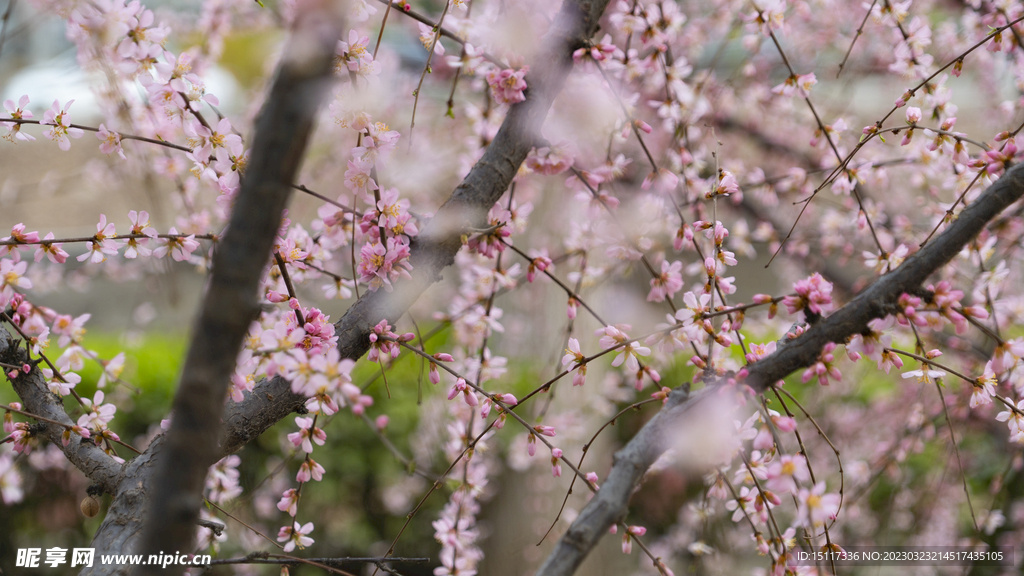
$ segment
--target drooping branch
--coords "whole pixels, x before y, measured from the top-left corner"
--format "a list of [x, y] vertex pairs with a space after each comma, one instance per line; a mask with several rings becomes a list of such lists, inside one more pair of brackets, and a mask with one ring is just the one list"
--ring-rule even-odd
[[[42, 422], [43, 433], [49, 441], [61, 447], [68, 460], [88, 477], [90, 481], [103, 487], [104, 491], [113, 492], [117, 487], [123, 466], [93, 442], [73, 433], [67, 445], [63, 445], [62, 437], [67, 428], [51, 423]], [[11, 380], [12, 387], [21, 400], [26, 412], [69, 426], [74, 425], [74, 421], [68, 416], [60, 399], [49, 390], [39, 366], [33, 366], [29, 372]], [[18, 346], [17, 341], [7, 329], [0, 327], [0, 360], [6, 364], [21, 365], [28, 361], [26, 349]]]
[[[931, 275], [950, 262], [987, 224], [1024, 195], [1024, 165], [1018, 165], [1007, 172], [959, 214], [958, 218], [930, 243], [909, 258], [893, 271], [881, 277], [851, 301], [829, 316], [819, 321], [799, 337], [780, 345], [776, 352], [748, 366], [748, 374], [744, 383], [760, 394], [773, 384], [799, 369], [812, 365], [829, 342], [842, 343], [852, 336], [864, 331], [871, 320], [892, 314], [901, 295], [919, 288]], [[573, 574], [610, 526], [625, 516], [630, 496], [646, 471], [669, 446], [673, 423], [680, 421], [688, 412], [723, 388], [724, 384], [720, 382], [689, 396], [679, 388], [672, 393], [665, 408], [643, 427], [625, 447], [615, 454], [611, 471], [595, 497], [587, 504], [537, 572], [537, 576], [567, 576]]]
[[[332, 77], [335, 45], [342, 32], [340, 8], [335, 2], [326, 1], [304, 5], [270, 92], [257, 121], [250, 162], [232, 212], [228, 228], [214, 255], [211, 279], [196, 323], [174, 404], [171, 428], [158, 452], [139, 554], [150, 555], [166, 550], [191, 550], [207, 469], [220, 458], [216, 442], [221, 430], [220, 422], [230, 380], [246, 332], [259, 311], [258, 286], [270, 256], [273, 243], [314, 126], [314, 120]], [[140, 566], [135, 574], [168, 574], [162, 567]]]
[[[396, 283], [393, 293], [380, 290], [366, 295], [350, 308], [336, 325], [339, 351], [344, 358], [358, 359], [370, 348], [369, 336], [373, 326], [384, 318], [393, 325], [426, 289], [441, 279], [441, 271], [453, 263], [457, 252], [462, 248], [462, 236], [486, 227], [486, 213], [506, 190], [537, 139], [541, 125], [572, 67], [572, 52], [586, 43], [595, 30], [608, 0], [566, 0], [552, 25], [537, 62], [531, 65], [527, 80], [526, 100], [511, 107], [500, 129], [483, 156], [415, 240], [411, 249], [412, 277]], [[226, 411], [222, 455], [234, 452], [300, 406], [306, 399], [292, 393], [288, 382], [279, 377], [260, 382], [242, 403], [229, 405]]]

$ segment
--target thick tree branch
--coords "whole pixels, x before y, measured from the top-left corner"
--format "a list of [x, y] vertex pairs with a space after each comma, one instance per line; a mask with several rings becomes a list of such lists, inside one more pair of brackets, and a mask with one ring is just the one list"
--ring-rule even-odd
[[[870, 320], [891, 314], [901, 295], [918, 288], [934, 273], [948, 263], [996, 216], [1024, 195], [1024, 165], [1018, 165], [1008, 171], [976, 200], [962, 211], [956, 220], [931, 242], [893, 271], [881, 277], [851, 301], [829, 316], [819, 321], [801, 336], [780, 346], [775, 353], [749, 366], [745, 383], [758, 393], [797, 370], [814, 364], [826, 344], [831, 342], [842, 343], [852, 336], [865, 331]], [[538, 572], [537, 576], [565, 576], [572, 575], [611, 525], [625, 516], [630, 496], [646, 471], [669, 446], [671, 426], [697, 405], [725, 387], [721, 382], [688, 397], [680, 388], [672, 393], [665, 408], [643, 427], [631, 441], [615, 455], [613, 466], [606, 481], [562, 537]]]
[[[72, 433], [70, 441], [67, 446], [63, 446], [62, 436], [66, 428], [49, 423], [42, 422], [43, 433], [49, 441], [61, 447], [68, 460], [88, 477], [90, 481], [103, 487], [104, 491], [112, 493], [116, 490], [123, 466], [106, 453], [92, 441], [82, 439], [79, 435]], [[21, 374], [11, 381], [12, 387], [21, 400], [25, 411], [53, 421], [74, 425], [75, 423], [66, 413], [61, 399], [49, 390], [41, 370], [35, 365], [28, 374]], [[21, 365], [28, 361], [27, 352], [10, 333], [6, 328], [0, 327], [0, 361], [13, 365]]]
[[[566, 0], [546, 36], [539, 60], [531, 66], [527, 81], [526, 100], [511, 107], [499, 131], [485, 153], [416, 239], [411, 251], [412, 278], [397, 282], [393, 293], [380, 290], [366, 295], [352, 306], [336, 325], [339, 351], [344, 358], [359, 359], [369, 348], [369, 335], [373, 326], [383, 319], [393, 324], [429, 286], [441, 279], [441, 270], [453, 263], [456, 253], [462, 248], [462, 235], [486, 227], [486, 213], [506, 190], [538, 137], [540, 128], [554, 99], [560, 91], [573, 65], [572, 54], [575, 49], [585, 44], [595, 31], [608, 0]], [[306, 399], [291, 393], [289, 383], [279, 377], [260, 382], [242, 403], [229, 405], [226, 410], [222, 454], [233, 453], [300, 406]]]
[[[221, 458], [216, 442], [221, 430], [221, 417], [230, 380], [244, 336], [259, 311], [257, 289], [269, 257], [278, 228], [314, 126], [314, 120], [332, 75], [335, 45], [343, 30], [336, 2], [308, 3], [303, 9], [269, 95], [257, 121], [250, 162], [226, 232], [214, 255], [211, 279], [193, 335], [174, 404], [171, 428], [159, 451], [153, 448], [148, 452], [156, 457], [154, 482], [150, 484], [146, 519], [139, 553], [146, 555], [169, 551], [191, 551], [207, 468]], [[169, 574], [161, 567], [139, 566], [135, 574]]]

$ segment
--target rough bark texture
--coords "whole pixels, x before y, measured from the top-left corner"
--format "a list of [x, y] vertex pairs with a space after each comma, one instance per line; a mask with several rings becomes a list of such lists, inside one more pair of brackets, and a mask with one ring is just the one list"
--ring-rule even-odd
[[[332, 76], [335, 45], [342, 32], [338, 6], [326, 3], [310, 7], [301, 15], [256, 126], [249, 166], [234, 206], [228, 228], [214, 255], [211, 277], [184, 366], [181, 382], [174, 400], [172, 425], [164, 441], [146, 455], [156, 457], [154, 482], [148, 483], [149, 495], [139, 554], [192, 551], [207, 469], [221, 456], [217, 445], [226, 395], [242, 342], [252, 321], [258, 317], [259, 305], [257, 290], [285, 209], [320, 107]], [[133, 573], [170, 575], [182, 573], [183, 567], [138, 566]]]
[[[916, 291], [935, 272], [947, 264], [997, 215], [1024, 195], [1024, 164], [1011, 169], [961, 212], [957, 219], [929, 243], [893, 271], [878, 279], [850, 302], [817, 323], [798, 338], [780, 345], [775, 353], [749, 366], [749, 374], [744, 382], [758, 393], [797, 370], [812, 365], [817, 359], [825, 345], [831, 342], [842, 343], [854, 335], [866, 331], [869, 321], [894, 313], [898, 298], [904, 293]], [[572, 575], [613, 523], [624, 518], [627, 511], [629, 498], [647, 470], [667, 448], [665, 434], [673, 423], [724, 386], [719, 383], [688, 397], [680, 388], [673, 392], [666, 407], [641, 429], [623, 449], [616, 453], [608, 478], [562, 537], [538, 572], [537, 576], [567, 576]]]
[[[102, 524], [93, 538], [92, 546], [96, 551], [96, 559], [102, 554], [128, 554], [136, 549], [142, 533], [146, 509], [148, 505], [152, 483], [165, 436], [160, 436], [140, 455], [127, 463], [115, 491], [109, 491], [113, 496]], [[84, 568], [80, 574], [84, 576], [96, 576], [114, 574], [121, 576], [128, 574], [130, 567], [126, 565], [103, 565], [95, 561], [92, 567]]]

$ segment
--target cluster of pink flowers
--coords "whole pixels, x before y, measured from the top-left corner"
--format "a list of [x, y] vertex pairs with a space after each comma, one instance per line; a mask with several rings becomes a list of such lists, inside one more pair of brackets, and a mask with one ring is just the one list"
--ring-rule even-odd
[[501, 69], [495, 68], [490, 71], [486, 77], [487, 82], [491, 89], [491, 94], [498, 102], [509, 105], [524, 101], [526, 98], [524, 92], [527, 87], [525, 77], [529, 70], [529, 66], [524, 66], [518, 70], [510, 68]]
[[[780, 257], [774, 270], [825, 263], [862, 275], [843, 294], [899, 267], [1020, 157], [1012, 126], [1001, 126], [991, 146], [956, 132], [955, 79], [934, 72], [942, 65], [957, 79], [968, 59], [970, 75], [990, 80], [998, 70], [1024, 86], [1024, 69], [1013, 29], [999, 29], [1024, 13], [1015, 3], [973, 2], [954, 25], [933, 25], [944, 6], [913, 16], [909, 0], [852, 7], [871, 19], [852, 41], [851, 59], [906, 77], [909, 84], [889, 114], [865, 119], [853, 110], [825, 125], [813, 70], [830, 38], [849, 33], [850, 12], [771, 0], [725, 10], [642, 0], [611, 3], [600, 42], [582, 42], [572, 56], [579, 65], [544, 128], [555, 143], [537, 139], [505, 195], [492, 206], [482, 229], [457, 230], [468, 247], [456, 256], [458, 291], [434, 319], [451, 324], [445, 353], [402, 349], [414, 337], [383, 319], [371, 330], [367, 360], [385, 374], [403, 352], [421, 352], [430, 383], [441, 384], [441, 366], [453, 376], [425, 404], [418, 442], [459, 462], [448, 478], [454, 486], [433, 527], [441, 547], [438, 574], [472, 575], [482, 557], [477, 517], [499, 454], [489, 442], [520, 400], [501, 381], [513, 363], [497, 349], [534, 336], [521, 315], [550, 312], [537, 303], [551, 289], [567, 302], [560, 376], [529, 396], [542, 395], [572, 379], [572, 413], [544, 408], [543, 424], [528, 424], [507, 460], [516, 467], [542, 443], [551, 451], [528, 463], [562, 481], [564, 458], [573, 446], [576, 414], [613, 414], [622, 403], [676, 398], [656, 370], [671, 369], [674, 380], [744, 382], [746, 363], [762, 363], [834, 309], [832, 284], [843, 274], [800, 272], [790, 296], [755, 295], [750, 305], [728, 301], [737, 290], [727, 270], [765, 250]], [[319, 206], [309, 228], [285, 218], [260, 289], [268, 305], [251, 329], [231, 380], [231, 401], [242, 403], [264, 377], [282, 376], [307, 404], [281, 443], [301, 457], [294, 484], [269, 488], [286, 518], [277, 535], [286, 552], [312, 545], [313, 522], [297, 522], [302, 484], [321, 480], [328, 471], [311, 456], [327, 440], [326, 417], [346, 409], [381, 435], [389, 431], [387, 414], [369, 414], [375, 397], [352, 382], [354, 360], [342, 358], [331, 319], [293, 288], [318, 281], [329, 300], [393, 287], [411, 276], [414, 242], [450, 175], [467, 172], [496, 135], [508, 108], [531, 97], [522, 60], [503, 45], [496, 26], [516, 15], [543, 31], [557, 6], [536, 2], [475, 10], [472, 19], [454, 14], [467, 3], [455, 0], [444, 24], [465, 43], [446, 55], [437, 27], [421, 25], [417, 36], [437, 54], [427, 83], [458, 69], [447, 114], [460, 122], [441, 139], [401, 136], [382, 121], [404, 122], [408, 90], [380, 90], [377, 76], [398, 73], [396, 53], [383, 45], [378, 60], [370, 2], [351, 2], [352, 29], [334, 47], [336, 83], [324, 147], [341, 168], [309, 163], [302, 176], [310, 183], [333, 179], [345, 192]], [[844, 401], [862, 370], [902, 371], [892, 398], [871, 397], [882, 423], [840, 448], [853, 459], [841, 478], [868, 490], [867, 478], [901, 462], [933, 437], [938, 411], [1005, 422], [1013, 443], [1024, 443], [1023, 341], [1010, 329], [1021, 317], [1019, 296], [1007, 287], [1021, 278], [1012, 265], [1022, 228], [1018, 214], [1010, 214], [969, 244], [926, 290], [914, 290], [846, 342], [829, 343], [803, 372], [809, 398], [837, 403], [833, 414], [842, 424], [863, 425], [864, 408]], [[222, 227], [249, 163], [242, 123], [221, 116], [202, 76], [217, 60], [236, 15], [255, 23], [258, 10], [225, 0], [204, 3], [198, 46], [178, 54], [164, 50], [169, 32], [142, 3], [118, 0], [67, 8], [68, 30], [84, 69], [104, 69], [112, 86], [142, 86], [142, 92], [99, 95], [101, 108], [119, 111], [94, 128], [101, 153], [139, 160], [123, 142], [139, 137], [187, 147], [153, 161], [153, 171], [175, 183], [175, 205], [188, 213], [161, 235], [145, 211], [132, 211], [127, 235], [102, 215], [76, 258], [114, 272], [152, 256], [205, 265], [196, 236]], [[798, 527], [815, 540], [840, 514], [834, 467], [818, 468], [824, 442], [807, 433], [792, 447], [797, 421], [781, 394], [734, 428], [740, 441], [721, 451], [721, 468], [707, 479], [708, 491], [740, 525], [754, 526], [751, 550], [771, 557], [772, 574], [785, 574]], [[17, 224], [0, 247], [0, 300], [34, 356], [45, 353], [52, 338], [64, 349], [53, 370], [40, 368], [50, 392], [75, 397], [85, 363], [95, 358], [103, 369], [97, 387], [119, 380], [125, 356], [103, 361], [83, 346], [86, 315], [73, 317], [32, 305], [24, 291], [51, 286], [47, 273], [67, 261], [69, 244]], [[671, 575], [663, 560], [686, 550], [695, 557], [716, 552], [697, 536], [715, 512], [706, 501], [650, 546], [655, 569]], [[114, 396], [109, 389], [86, 399], [63, 439], [79, 436], [110, 448]], [[731, 38], [736, 30], [745, 58], [728, 80], [705, 72], [707, 38]], [[65, 151], [83, 132], [70, 117], [71, 102], [56, 101], [42, 117], [42, 131]], [[237, 456], [212, 466], [207, 482], [209, 500], [222, 503], [240, 494]], [[32, 141], [21, 121], [33, 118], [27, 97], [5, 102], [8, 141]], [[5, 502], [21, 499], [21, 481], [7, 452], [0, 451], [0, 492]], [[39, 456], [38, 439], [7, 414], [4, 427], [16, 452]], [[636, 341], [620, 314], [652, 311], [667, 320]], [[967, 382], [943, 401], [908, 397], [953, 374]], [[991, 122], [1007, 123], [1024, 101], [992, 102], [983, 94]], [[648, 533], [641, 525], [624, 524], [623, 553]], [[285, 0], [274, 15], [293, 23], [301, 5]], [[444, 104], [423, 88], [421, 119]], [[921, 192], [909, 200], [884, 192], [897, 184]], [[35, 368], [29, 363], [3, 369], [12, 380]], [[794, 229], [786, 211], [793, 203], [803, 203]], [[601, 313], [595, 337], [579, 331]], [[993, 350], [977, 358], [942, 351]], [[847, 121], [868, 124], [861, 134], [849, 134]], [[641, 395], [646, 375], [660, 387]], [[827, 187], [838, 195], [823, 202], [817, 193]], [[639, 283], [606, 282], [631, 273]], [[779, 302], [796, 318], [776, 318]], [[778, 154], [801, 166], [777, 167]], [[765, 156], [747, 158], [753, 141]]]
[[[372, 211], [367, 211], [359, 222], [354, 235], [357, 242], [363, 242], [359, 252], [358, 279], [373, 292], [382, 287], [389, 292], [393, 289], [393, 281], [409, 277], [410, 240], [419, 233], [417, 221], [408, 211], [411, 204], [409, 200], [401, 198], [398, 189], [381, 190], [372, 175], [376, 169], [383, 168], [398, 142], [399, 134], [380, 122], [373, 122], [366, 113], [354, 113], [347, 116], [343, 124], [359, 132], [362, 144], [352, 149], [344, 184], [372, 207]], [[314, 222], [314, 227], [325, 232], [325, 248], [330, 249], [347, 245], [353, 237], [352, 227], [355, 223], [350, 212], [343, 211], [326, 204], [319, 211], [320, 220]]]
[[336, 74], [347, 76], [351, 73], [363, 77], [371, 77], [380, 74], [380, 64], [373, 59], [373, 55], [368, 48], [369, 36], [361, 35], [353, 28], [349, 33], [346, 41], [339, 40], [336, 50], [335, 69]]
[[241, 494], [243, 490], [239, 482], [240, 473], [238, 469], [242, 459], [236, 455], [228, 455], [210, 467], [206, 480], [207, 498], [214, 503], [223, 505]]
[[571, 141], [563, 141], [531, 150], [525, 161], [525, 165], [536, 173], [546, 175], [555, 175], [563, 172], [572, 167], [575, 158], [580, 153]]
[[788, 296], [782, 301], [790, 314], [795, 314], [806, 310], [817, 317], [833, 309], [832, 292], [833, 286], [818, 273], [814, 273], [810, 276], [793, 284], [793, 288], [796, 293], [796, 296]]
[[[124, 240], [118, 238], [115, 223], [107, 221], [106, 216], [102, 213], [95, 233], [87, 242], [88, 250], [77, 257], [78, 262], [102, 263], [110, 256], [116, 256], [122, 248], [128, 247], [123, 255], [129, 259], [150, 256], [161, 258], [170, 255], [175, 261], [188, 261], [200, 245], [195, 239], [195, 234], [180, 234], [175, 227], [171, 227], [167, 235], [159, 239], [157, 231], [150, 225], [148, 213], [144, 211], [138, 212], [133, 210], [128, 213], [132, 226], [129, 236], [143, 236]], [[50, 262], [63, 264], [69, 255], [63, 248], [63, 242], [57, 242], [52, 232], [40, 239], [38, 232], [25, 232], [25, 225], [19, 223], [12, 228], [12, 234], [1, 241], [11, 243], [3, 247], [14, 263], [5, 273], [6, 285], [21, 282], [28, 264], [21, 261], [20, 250], [34, 250], [34, 262], [40, 262], [45, 256]], [[156, 248], [151, 249], [146, 246], [151, 241], [158, 242]]]

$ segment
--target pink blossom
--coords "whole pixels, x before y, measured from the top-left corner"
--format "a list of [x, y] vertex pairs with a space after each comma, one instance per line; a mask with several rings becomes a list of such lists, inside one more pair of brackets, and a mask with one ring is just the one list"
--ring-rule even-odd
[[388, 238], [386, 247], [378, 241], [373, 243], [368, 242], [363, 245], [360, 251], [359, 273], [361, 281], [368, 284], [371, 291], [375, 291], [382, 286], [389, 292], [393, 290], [392, 281], [402, 276], [409, 277], [408, 270], [412, 269], [408, 261], [409, 249], [406, 244], [398, 242], [393, 238]]
[[630, 554], [632, 549], [632, 537], [640, 537], [646, 534], [646, 528], [641, 526], [628, 526], [626, 531], [623, 533], [622, 542], [622, 550], [624, 554]]
[[27, 269], [28, 263], [24, 261], [15, 263], [14, 261], [8, 259], [4, 259], [0, 261], [0, 280], [2, 280], [2, 284], [0, 284], [0, 292], [7, 294], [8, 300], [13, 293], [13, 288], [17, 288], [28, 289], [32, 288], [32, 283], [25, 275]]
[[287, 489], [282, 495], [282, 499], [278, 502], [277, 507], [281, 512], [286, 512], [293, 517], [297, 514], [297, 506], [299, 501], [300, 493], [295, 489]]
[[[16, 107], [12, 100], [5, 100], [4, 105], [5, 109], [12, 119], [29, 119], [33, 117], [33, 113], [25, 109], [29, 102], [29, 97], [26, 95], [22, 95]], [[13, 122], [0, 122], [0, 126], [6, 127], [9, 131], [8, 134], [4, 135], [4, 139], [12, 142], [16, 139], [24, 141], [33, 141], [36, 139], [32, 135], [21, 132], [22, 124]]]
[[627, 369], [631, 372], [637, 372], [639, 368], [638, 356], [646, 356], [650, 355], [650, 349], [630, 340], [624, 331], [632, 328], [628, 325], [623, 324], [615, 326], [607, 326], [596, 331], [596, 335], [601, 336], [599, 343], [605, 349], [619, 346], [619, 351], [612, 363], [613, 368], [625, 364]]
[[766, 0], [759, 3], [760, 8], [756, 9], [753, 14], [745, 14], [741, 17], [746, 21], [749, 22], [748, 27], [753, 26], [752, 32], [759, 28], [765, 36], [770, 36], [773, 30], [777, 30], [782, 28], [784, 23], [784, 15], [786, 8], [786, 4], [784, 0]]
[[528, 266], [527, 275], [528, 282], [533, 282], [538, 271], [543, 272], [547, 271], [553, 267], [552, 260], [548, 257], [546, 248], [538, 251], [531, 251], [530, 255], [533, 258]]
[[418, 23], [418, 27], [420, 32], [419, 39], [425, 48], [429, 51], [432, 49], [437, 56], [442, 56], [445, 54], [445, 50], [439, 38], [440, 35], [432, 27], [422, 23]]
[[585, 356], [581, 353], [578, 340], [574, 338], [569, 338], [566, 353], [562, 359], [562, 365], [565, 366], [573, 365], [569, 370], [575, 372], [573, 379], [573, 386], [584, 386], [587, 370], [587, 364], [584, 362]]
[[555, 428], [551, 426], [542, 425], [538, 425], [533, 428], [535, 432], [545, 436], [553, 437], [556, 435]]
[[99, 130], [96, 134], [97, 139], [101, 140], [100, 149], [104, 154], [110, 154], [116, 152], [121, 159], [127, 159], [121, 147], [121, 135], [115, 132], [109, 131], [102, 122], [99, 126]]
[[[144, 211], [138, 212], [132, 209], [128, 214], [132, 227], [130, 234], [135, 235], [142, 235], [151, 239], [156, 238], [158, 234], [155, 228], [150, 225], [148, 212]], [[153, 252], [146, 247], [147, 239], [130, 238], [127, 242], [127, 247], [125, 251], [125, 257], [131, 259], [141, 256], [149, 256]]]
[[322, 428], [314, 426], [314, 418], [296, 417], [295, 422], [300, 427], [300, 431], [288, 434], [288, 440], [296, 447], [301, 447], [304, 452], [308, 453], [312, 453], [313, 449], [311, 440], [317, 444], [323, 446], [326, 440], [326, 435]]
[[21, 250], [28, 248], [22, 247], [20, 243], [27, 242], [30, 238], [38, 241], [38, 232], [25, 233], [25, 224], [19, 223], [12, 227], [12, 232], [10, 236], [2, 238], [3, 241], [13, 243], [11, 244], [0, 246], [0, 256], [9, 256], [16, 262], [21, 261]]
[[562, 140], [556, 144], [552, 144], [531, 150], [525, 161], [527, 167], [540, 174], [553, 175], [563, 172], [571, 167], [575, 157], [580, 153], [572, 141]]
[[579, 62], [583, 57], [588, 56], [598, 62], [603, 61], [615, 53], [618, 49], [613, 42], [610, 34], [606, 34], [600, 42], [591, 44], [591, 46], [578, 49], [574, 51], [573, 56], [574, 61]]
[[79, 256], [77, 260], [81, 262], [88, 259], [92, 263], [98, 263], [106, 261], [106, 255], [116, 255], [120, 246], [119, 242], [110, 237], [116, 235], [115, 224], [107, 222], [104, 214], [100, 214], [100, 221], [97, 225], [97, 232], [89, 243], [89, 251]]
[[798, 511], [798, 518], [801, 525], [813, 529], [819, 529], [828, 522], [834, 520], [838, 512], [841, 499], [838, 494], [825, 494], [825, 485], [823, 481], [818, 483], [811, 489], [801, 489], [798, 495], [799, 506]]
[[339, 41], [336, 49], [335, 70], [338, 75], [353, 73], [363, 76], [372, 76], [380, 73], [380, 65], [373, 60], [372, 52], [368, 48], [370, 40], [368, 36], [361, 36], [355, 28], [349, 31], [348, 42]]
[[984, 374], [975, 381], [971, 397], [969, 404], [971, 408], [975, 408], [981, 405], [992, 403], [992, 396], [996, 394], [995, 389], [999, 382], [992, 368], [992, 360], [985, 365]]
[[71, 126], [67, 111], [75, 100], [71, 99], [62, 109], [58, 100], [54, 100], [52, 107], [45, 112], [41, 124], [52, 126], [48, 132], [48, 136], [57, 143], [61, 150], [66, 151], [70, 149], [70, 142], [69, 138], [81, 138], [84, 133], [81, 129]]
[[679, 178], [675, 173], [664, 168], [660, 168], [657, 172], [652, 172], [647, 175], [641, 185], [641, 190], [647, 190], [654, 186], [655, 190], [662, 192], [670, 192], [675, 190], [678, 186]]
[[805, 98], [809, 97], [811, 88], [818, 82], [814, 73], [810, 73], [798, 76], [791, 76], [782, 83], [771, 89], [773, 93], [788, 97], [792, 97], [798, 93], [801, 97]]
[[746, 356], [747, 361], [752, 363], [764, 358], [772, 354], [776, 351], [777, 345], [777, 341], [772, 341], [765, 344], [750, 344], [750, 351]]
[[903, 379], [915, 378], [922, 383], [931, 383], [932, 379], [946, 377], [946, 372], [931, 368], [927, 365], [923, 363], [919, 369], [905, 372], [901, 375]]
[[525, 78], [530, 66], [525, 66], [518, 70], [510, 69], [493, 69], [486, 75], [487, 82], [491, 89], [492, 96], [499, 102], [505, 104], [513, 104], [525, 100], [524, 90], [528, 87]]
[[468, 248], [488, 258], [492, 258], [506, 249], [505, 242], [511, 243], [512, 227], [508, 225], [513, 222], [513, 216], [510, 210], [498, 203], [494, 204], [488, 214], [488, 225], [497, 228], [489, 233], [475, 235], [469, 239]]
[[567, 366], [574, 363], [574, 368], [582, 364], [585, 357], [581, 352], [578, 340], [570, 337], [568, 340], [568, 347], [561, 361], [563, 366]]
[[54, 372], [49, 369], [43, 369], [44, 376], [47, 380], [47, 385], [50, 392], [62, 397], [66, 396], [71, 394], [71, 390], [75, 388], [77, 384], [81, 382], [81, 377], [77, 374], [73, 372], [65, 372], [58, 377], [54, 377]]
[[175, 261], [187, 261], [193, 252], [201, 246], [195, 239], [195, 234], [185, 236], [179, 234], [176, 228], [172, 227], [169, 231], [169, 237], [164, 239], [163, 243], [153, 251], [153, 255], [158, 258], [162, 258], [169, 253]]
[[293, 522], [293, 526], [282, 526], [279, 531], [277, 538], [278, 542], [285, 542], [283, 552], [290, 552], [297, 547], [301, 550], [314, 543], [314, 539], [306, 535], [312, 532], [314, 526], [312, 522], [301, 525], [297, 522]]
[[660, 275], [650, 280], [651, 289], [647, 297], [647, 301], [653, 301], [660, 302], [673, 297], [675, 293], [682, 289], [683, 283], [681, 274], [682, 268], [682, 262], [676, 261], [670, 264], [668, 261], [662, 261]]
[[1024, 399], [1021, 399], [1015, 406], [1007, 407], [1007, 409], [998, 413], [995, 419], [1000, 422], [1006, 422], [1010, 432], [1010, 441], [1019, 444], [1024, 444], [1024, 418], [1021, 414], [1024, 410]]
[[560, 458], [563, 456], [562, 450], [556, 447], [552, 449], [551, 454], [552, 475], [557, 478], [561, 476], [562, 471], [560, 462]]
[[768, 488], [776, 492], [797, 494], [799, 489], [799, 482], [807, 482], [811, 479], [805, 456], [800, 454], [794, 455], [781, 455], [783, 456], [768, 466], [768, 479], [767, 484]]
[[986, 151], [982, 158], [986, 164], [986, 170], [994, 176], [998, 176], [1002, 174], [1008, 164], [1012, 163], [1018, 149], [1013, 138], [1006, 141], [1002, 148], [990, 150]]
[[479, 403], [479, 401], [474, 390], [469, 387], [465, 379], [460, 377], [453, 386], [449, 392], [448, 399], [451, 400], [457, 395], [461, 393], [466, 404], [471, 407], [476, 407]]
[[77, 424], [84, 428], [90, 428], [94, 430], [98, 430], [106, 427], [108, 423], [112, 420], [117, 409], [113, 404], [109, 403], [103, 404], [105, 398], [103, 390], [98, 390], [95, 394], [92, 400], [85, 398], [82, 400], [84, 409], [87, 411], [79, 417]]
[[325, 470], [321, 465], [311, 458], [308, 457], [300, 466], [296, 479], [297, 483], [305, 483], [311, 480], [319, 481], [322, 480]]
[[810, 277], [796, 282], [793, 286], [796, 296], [787, 296], [783, 301], [789, 313], [793, 314], [802, 310], [809, 310], [813, 315], [817, 316], [832, 309], [833, 305], [831, 294], [832, 290], [832, 284], [828, 282], [818, 273], [814, 273]]
[[85, 333], [84, 324], [91, 318], [91, 314], [87, 313], [74, 318], [69, 315], [59, 315], [53, 320], [52, 333], [59, 336], [58, 346], [63, 347], [67, 347], [70, 343], [80, 341]]
[[362, 157], [358, 157], [348, 161], [348, 168], [344, 174], [345, 179], [344, 182], [345, 186], [354, 191], [362, 193], [365, 199], [372, 202], [373, 195], [368, 192], [378, 189], [378, 184], [370, 177], [373, 166], [373, 162], [366, 158]]
[[391, 231], [396, 235], [402, 233], [403, 229], [398, 229], [401, 223], [400, 218], [407, 213], [410, 203], [408, 199], [399, 199], [399, 194], [396, 188], [391, 188], [380, 193], [381, 200], [376, 203], [379, 215], [378, 218], [379, 225], [383, 226]]
[[836, 346], [836, 343], [827, 343], [817, 361], [803, 372], [802, 377], [802, 381], [806, 383], [815, 377], [822, 386], [829, 386], [829, 378], [839, 381], [842, 377], [840, 371], [834, 365], [835, 360], [833, 352]]
[[397, 358], [400, 352], [400, 346], [399, 342], [407, 342], [413, 340], [415, 335], [409, 334], [400, 336], [391, 330], [390, 324], [385, 320], [380, 320], [373, 328], [369, 337], [371, 345], [367, 358], [372, 362], [378, 362], [381, 356], [389, 356], [393, 359]]

